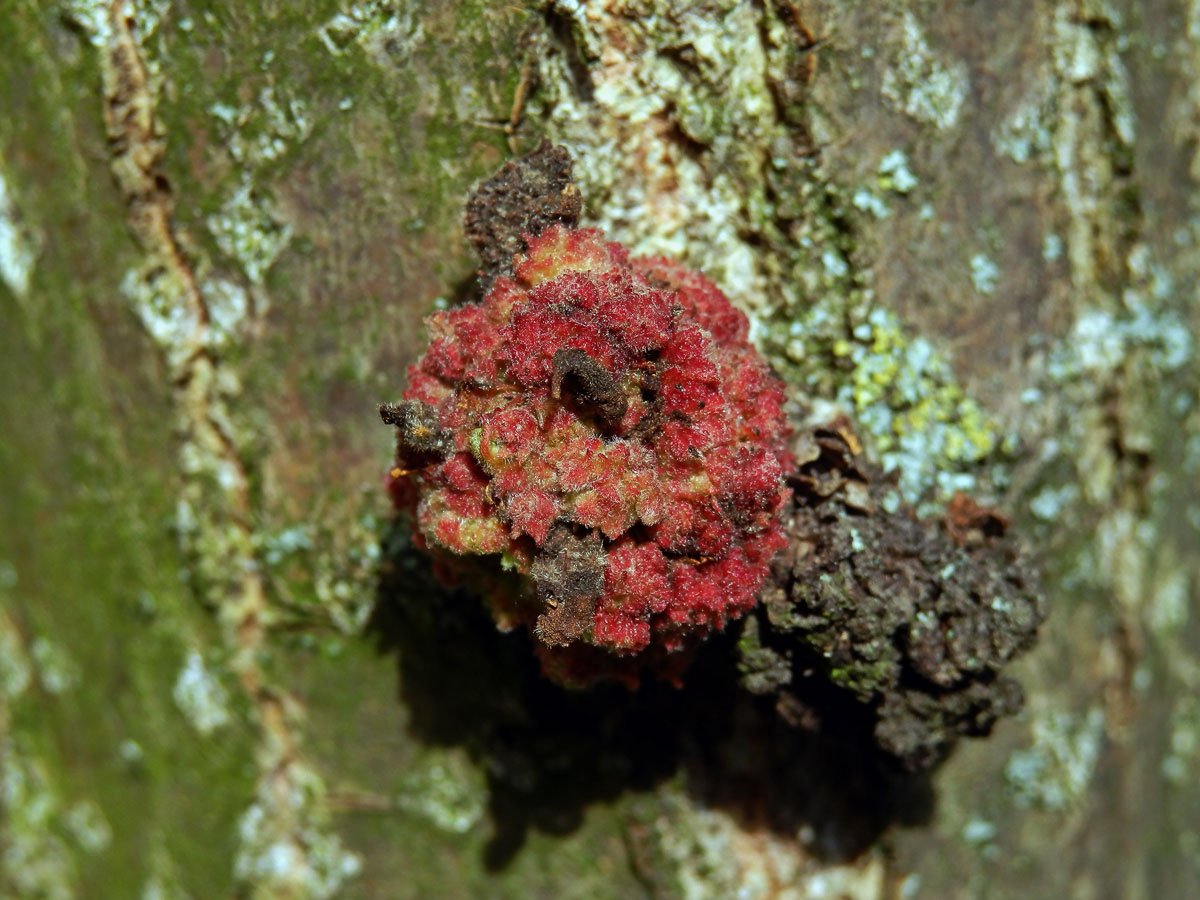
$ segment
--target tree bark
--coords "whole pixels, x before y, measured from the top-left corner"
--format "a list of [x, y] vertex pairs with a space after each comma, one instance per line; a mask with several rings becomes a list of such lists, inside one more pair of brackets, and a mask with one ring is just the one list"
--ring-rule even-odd
[[[0, 7], [0, 705], [2, 894], [14, 897], [1200, 897], [1200, 623], [1200, 399], [1195, 342], [1200, 311], [1200, 4], [1186, 0], [975, 3], [683, 0], [380, 0], [229, 4], [2, 0]], [[753, 741], [757, 719], [719, 722], [678, 711], [696, 699], [558, 696], [522, 669], [520, 638], [482, 635], [421, 608], [451, 602], [400, 546], [381, 484], [391, 451], [374, 406], [398, 398], [430, 309], [469, 296], [476, 283], [460, 217], [472, 184], [545, 136], [569, 148], [586, 205], [583, 218], [641, 253], [666, 253], [708, 273], [751, 316], [755, 337], [812, 416], [846, 412], [913, 502], [935, 512], [960, 488], [1007, 512], [1042, 568], [1050, 615], [1037, 648], [1017, 668], [1028, 694], [1025, 713], [959, 749], [926, 783], [864, 782], [840, 796], [835, 751], [816, 741], [782, 763]], [[380, 595], [405, 610], [391, 626], [370, 614]], [[779, 820], [760, 811], [779, 795], [794, 813]]]

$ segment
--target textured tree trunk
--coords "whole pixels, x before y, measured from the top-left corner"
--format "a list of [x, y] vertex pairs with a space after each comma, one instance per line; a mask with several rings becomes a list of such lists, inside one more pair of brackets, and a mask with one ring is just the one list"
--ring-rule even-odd
[[[686, 0], [389, 0], [235, 3], [0, 0], [0, 894], [13, 897], [782, 897], [1200, 897], [1200, 488], [1200, 410], [1195, 339], [1200, 311], [1200, 4], [1190, 0], [981, 3]], [[561, 697], [521, 668], [520, 636], [491, 639], [421, 611], [446, 602], [392, 528], [381, 482], [391, 448], [373, 406], [398, 397], [431, 308], [467, 296], [474, 283], [459, 218], [472, 183], [545, 135], [570, 148], [591, 223], [640, 251], [673, 255], [710, 274], [751, 316], [757, 341], [814, 415], [846, 411], [913, 501], [935, 511], [958, 488], [1006, 511], [1040, 563], [1051, 614], [1036, 650], [1017, 667], [1028, 693], [1025, 713], [959, 749], [927, 782], [866, 790], [813, 743], [779, 784], [753, 724], [674, 712], [700, 698]], [[403, 609], [398, 622], [370, 614], [378, 595]], [[790, 805], [790, 816], [762, 815], [761, 794]]]

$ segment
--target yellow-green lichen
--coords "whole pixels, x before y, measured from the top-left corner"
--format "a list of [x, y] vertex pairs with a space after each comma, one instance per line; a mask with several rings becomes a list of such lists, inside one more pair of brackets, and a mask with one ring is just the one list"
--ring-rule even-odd
[[[901, 489], [911, 498], [921, 497], [931, 485], [944, 494], [974, 486], [973, 467], [990, 459], [1005, 442], [998, 424], [957, 382], [947, 361], [927, 339], [907, 336], [897, 316], [879, 306], [863, 315], [845, 331], [838, 327], [837, 319], [826, 312], [811, 311], [791, 324], [799, 344], [790, 343], [784, 348], [793, 365], [811, 370], [829, 360], [835, 373], [833, 388], [838, 403], [852, 414], [869, 436], [871, 445], [885, 466], [899, 472]], [[809, 328], [809, 318], [815, 316], [822, 320]]]

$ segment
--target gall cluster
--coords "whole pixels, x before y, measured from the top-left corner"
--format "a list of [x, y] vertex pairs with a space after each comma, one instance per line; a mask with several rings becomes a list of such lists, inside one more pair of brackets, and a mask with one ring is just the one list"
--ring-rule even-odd
[[397, 428], [397, 454], [388, 485], [397, 506], [411, 513], [420, 543], [436, 557], [440, 572], [482, 590], [501, 629], [525, 625], [533, 631], [546, 675], [576, 687], [614, 678], [633, 685], [645, 669], [676, 681], [696, 643], [753, 608], [773, 555], [787, 543], [780, 519], [790, 497], [783, 475], [791, 468], [782, 385], [748, 340], [748, 321], [705, 276], [663, 258], [634, 258], [598, 231], [553, 225], [529, 238], [507, 274], [495, 279], [481, 301], [438, 312], [427, 321], [432, 343], [411, 368], [402, 402], [381, 407], [384, 420]]

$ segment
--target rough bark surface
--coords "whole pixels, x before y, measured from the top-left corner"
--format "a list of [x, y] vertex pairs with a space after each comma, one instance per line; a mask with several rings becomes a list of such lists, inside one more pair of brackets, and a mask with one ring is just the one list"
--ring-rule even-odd
[[[16, 897], [1080, 897], [1200, 897], [1200, 488], [1200, 300], [1200, 5], [1192, 0], [983, 3], [684, 0], [380, 0], [229, 4], [0, 0], [0, 895]], [[566, 694], [537, 679], [518, 635], [496, 635], [471, 599], [440, 589], [391, 524], [381, 481], [392, 450], [375, 408], [398, 397], [427, 312], [477, 289], [461, 208], [476, 181], [546, 137], [570, 149], [586, 204], [582, 218], [642, 253], [668, 253], [709, 274], [751, 315], [757, 340], [794, 388], [798, 415], [853, 418], [870, 457], [894, 471], [907, 500], [935, 513], [960, 488], [1004, 512], [1040, 562], [1049, 617], [1036, 649], [1017, 665], [1028, 707], [918, 781], [881, 768], [853, 743], [777, 734], [765, 709], [731, 695], [734, 633], [701, 658], [689, 689]]]

